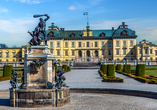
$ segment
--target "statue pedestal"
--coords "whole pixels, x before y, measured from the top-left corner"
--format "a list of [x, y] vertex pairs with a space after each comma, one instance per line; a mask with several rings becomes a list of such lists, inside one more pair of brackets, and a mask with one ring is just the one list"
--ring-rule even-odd
[[22, 84], [20, 89], [15, 89], [11, 88], [10, 91], [10, 106], [15, 107], [41, 107], [46, 106], [55, 107], [59, 107], [64, 105], [70, 103], [70, 88], [68, 87], [63, 87], [60, 89], [56, 89], [55, 86], [55, 74], [53, 69], [52, 68], [53, 59], [54, 59], [52, 52], [51, 54], [48, 46], [31, 46], [30, 48], [30, 52], [25, 55], [24, 64], [24, 78], [23, 84]]
[[48, 87], [48, 84], [53, 84], [53, 87], [51, 88], [54, 88], [55, 82], [55, 74], [52, 68], [52, 61], [54, 58], [52, 52], [51, 54], [48, 46], [32, 46], [30, 47], [30, 51], [29, 53], [24, 56], [26, 56], [24, 62], [24, 82], [22, 88], [25, 89], [45, 89], [50, 88], [52, 87]]

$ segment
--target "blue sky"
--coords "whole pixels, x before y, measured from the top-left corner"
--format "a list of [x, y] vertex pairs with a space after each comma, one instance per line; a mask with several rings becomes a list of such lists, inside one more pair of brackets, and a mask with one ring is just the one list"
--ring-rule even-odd
[[157, 0], [0, 0], [0, 43], [3, 43], [11, 47], [14, 45], [18, 46], [25, 45], [31, 38], [27, 32], [28, 30], [32, 32], [39, 22], [39, 18], [33, 18], [33, 14], [47, 14], [51, 17], [47, 22], [47, 27], [51, 25], [53, 21], [57, 27], [61, 28], [65, 28], [65, 30], [81, 30], [85, 29], [86, 24], [87, 20], [87, 16], [83, 15], [83, 12], [88, 12], [89, 22], [92, 30], [97, 29], [111, 29], [111, 27], [117, 28], [123, 21], [128, 25], [130, 29], [135, 30], [137, 35], [138, 35], [137, 40], [137, 44], [141, 40], [146, 39], [153, 43], [157, 44]]

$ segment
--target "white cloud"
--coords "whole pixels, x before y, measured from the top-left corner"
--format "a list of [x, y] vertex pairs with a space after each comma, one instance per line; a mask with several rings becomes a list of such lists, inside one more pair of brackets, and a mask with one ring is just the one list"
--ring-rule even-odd
[[72, 6], [67, 9], [71, 10], [75, 10], [75, 6]]
[[5, 8], [1, 8], [0, 6], [0, 13], [7, 13], [9, 10]]

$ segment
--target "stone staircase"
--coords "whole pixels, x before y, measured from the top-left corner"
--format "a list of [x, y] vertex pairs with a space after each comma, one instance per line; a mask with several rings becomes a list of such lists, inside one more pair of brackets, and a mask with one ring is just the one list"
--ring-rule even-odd
[[77, 62], [73, 64], [73, 67], [99, 67], [100, 65], [100, 63], [88, 62]]

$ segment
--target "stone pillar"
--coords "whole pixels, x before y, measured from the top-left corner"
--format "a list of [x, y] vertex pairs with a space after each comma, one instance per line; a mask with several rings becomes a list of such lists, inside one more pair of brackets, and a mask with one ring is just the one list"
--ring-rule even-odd
[[128, 64], [128, 60], [126, 60], [126, 64]]
[[144, 54], [144, 47], [142, 47], [142, 57]]
[[76, 54], [77, 56], [76, 57], [78, 58], [78, 50], [76, 50]]
[[115, 65], [117, 65], [117, 60], [115, 60]]
[[106, 58], [103, 63], [104, 64], [106, 65]]
[[148, 64], [149, 65], [151, 65], [151, 59], [149, 59]]
[[12, 65], [13, 65], [14, 68], [15, 66], [15, 62], [14, 60]]
[[137, 60], [137, 64], [139, 64], [139, 60]]
[[145, 65], [148, 65], [148, 62], [146, 58], [145, 63]]
[[125, 60], [123, 60], [123, 65], [125, 65]]
[[112, 64], [114, 64], [114, 60], [112, 60]]
[[15, 66], [16, 67], [18, 67], [18, 61], [16, 61]]
[[150, 55], [150, 48], [148, 46], [148, 55]]
[[4, 66], [4, 62], [2, 60], [2, 68]]
[[135, 59], [134, 61], [134, 65], [137, 65], [137, 63]]

